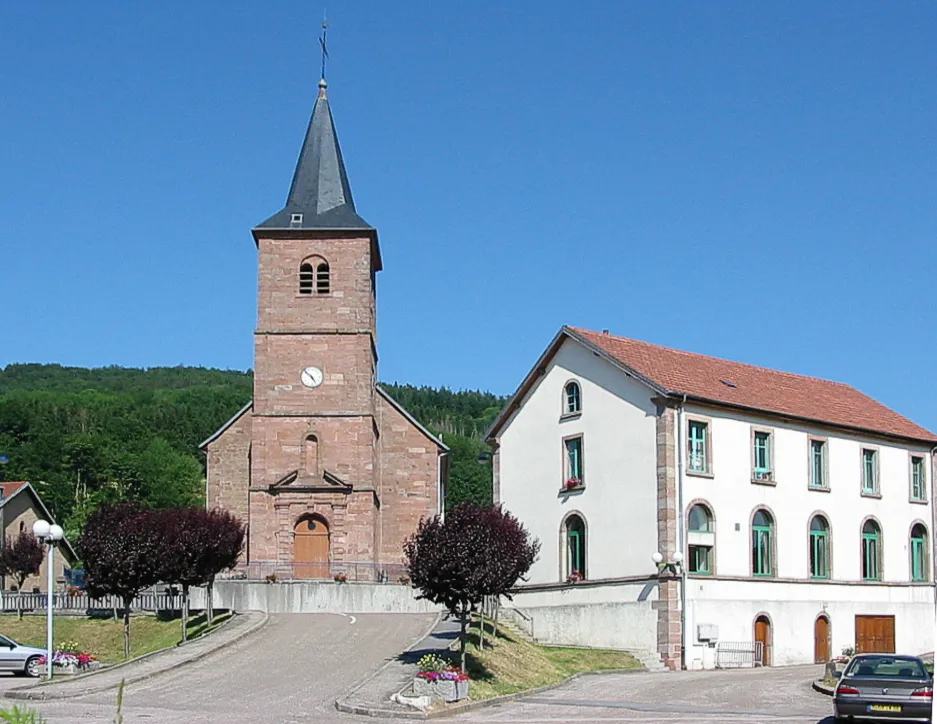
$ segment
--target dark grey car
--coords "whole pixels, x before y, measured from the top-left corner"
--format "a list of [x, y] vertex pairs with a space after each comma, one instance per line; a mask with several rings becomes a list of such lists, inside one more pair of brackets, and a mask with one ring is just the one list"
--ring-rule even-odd
[[892, 720], [930, 722], [933, 696], [933, 679], [920, 658], [885, 654], [859, 654], [849, 662], [838, 683], [834, 695], [834, 713], [837, 723], [854, 719], [865, 720]]

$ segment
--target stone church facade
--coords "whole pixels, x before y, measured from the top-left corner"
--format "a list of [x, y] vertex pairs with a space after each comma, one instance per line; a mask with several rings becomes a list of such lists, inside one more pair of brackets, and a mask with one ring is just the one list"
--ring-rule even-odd
[[443, 510], [448, 451], [445, 445], [421, 425], [377, 384], [376, 274], [383, 269], [377, 232], [356, 213], [323, 79], [284, 208], [252, 230], [258, 251], [258, 297], [253, 400], [200, 446], [207, 454], [206, 506], [227, 509], [248, 523], [248, 540], [243, 556], [249, 575], [285, 578], [330, 578], [342, 572], [350, 579], [367, 580], [400, 576], [403, 560], [402, 543], [423, 518]]

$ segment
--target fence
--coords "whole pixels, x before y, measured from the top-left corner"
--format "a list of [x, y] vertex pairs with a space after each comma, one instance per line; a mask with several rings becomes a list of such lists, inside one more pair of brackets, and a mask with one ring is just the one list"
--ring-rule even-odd
[[715, 668], [750, 668], [764, 665], [763, 650], [763, 642], [759, 641], [741, 642], [725, 642], [721, 641], [717, 643]]
[[252, 561], [248, 563], [240, 563], [234, 570], [225, 572], [217, 576], [216, 580], [279, 581], [324, 580], [377, 583], [408, 583], [406, 566], [402, 564], [387, 564], [379, 565], [368, 562], [342, 561], [310, 562]]
[[[87, 594], [81, 592], [53, 594], [53, 606], [56, 611], [69, 611], [78, 612], [123, 610], [123, 601], [117, 597], [90, 598]], [[174, 594], [170, 593], [146, 592], [137, 596], [131, 605], [131, 610], [144, 611], [181, 611], [182, 603], [181, 591]], [[26, 611], [45, 611], [48, 599], [46, 593], [3, 592], [0, 596], [0, 607], [5, 612]]]

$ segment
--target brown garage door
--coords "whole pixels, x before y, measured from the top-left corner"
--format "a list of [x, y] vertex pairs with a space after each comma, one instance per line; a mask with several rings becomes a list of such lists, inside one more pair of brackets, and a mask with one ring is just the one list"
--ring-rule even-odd
[[856, 642], [856, 653], [895, 653], [895, 616], [856, 616], [855, 618]]

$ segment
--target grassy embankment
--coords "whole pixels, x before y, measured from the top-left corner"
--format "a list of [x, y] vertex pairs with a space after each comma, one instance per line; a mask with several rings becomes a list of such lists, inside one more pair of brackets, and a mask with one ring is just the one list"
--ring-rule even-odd
[[[77, 643], [83, 652], [90, 653], [103, 662], [115, 663], [123, 660], [123, 623], [109, 618], [93, 618], [61, 616], [54, 618], [54, 641], [68, 641]], [[181, 622], [179, 618], [165, 619], [154, 616], [133, 616], [131, 623], [131, 657], [135, 657], [181, 643]], [[44, 648], [46, 641], [46, 620], [44, 615], [25, 615], [21, 621], [14, 615], [0, 615], [0, 633], [22, 644]], [[209, 626], [203, 613], [189, 619], [188, 636], [189, 640], [204, 634], [220, 625], [230, 617], [230, 613], [218, 613]]]
[[492, 637], [492, 628], [486, 624], [485, 650], [478, 649], [478, 625], [476, 620], [471, 626], [467, 650], [467, 671], [470, 677], [470, 699], [477, 701], [557, 683], [577, 673], [589, 671], [624, 669], [641, 669], [641, 664], [627, 652], [609, 650], [540, 646], [523, 639], [511, 630], [500, 628], [496, 639]]

